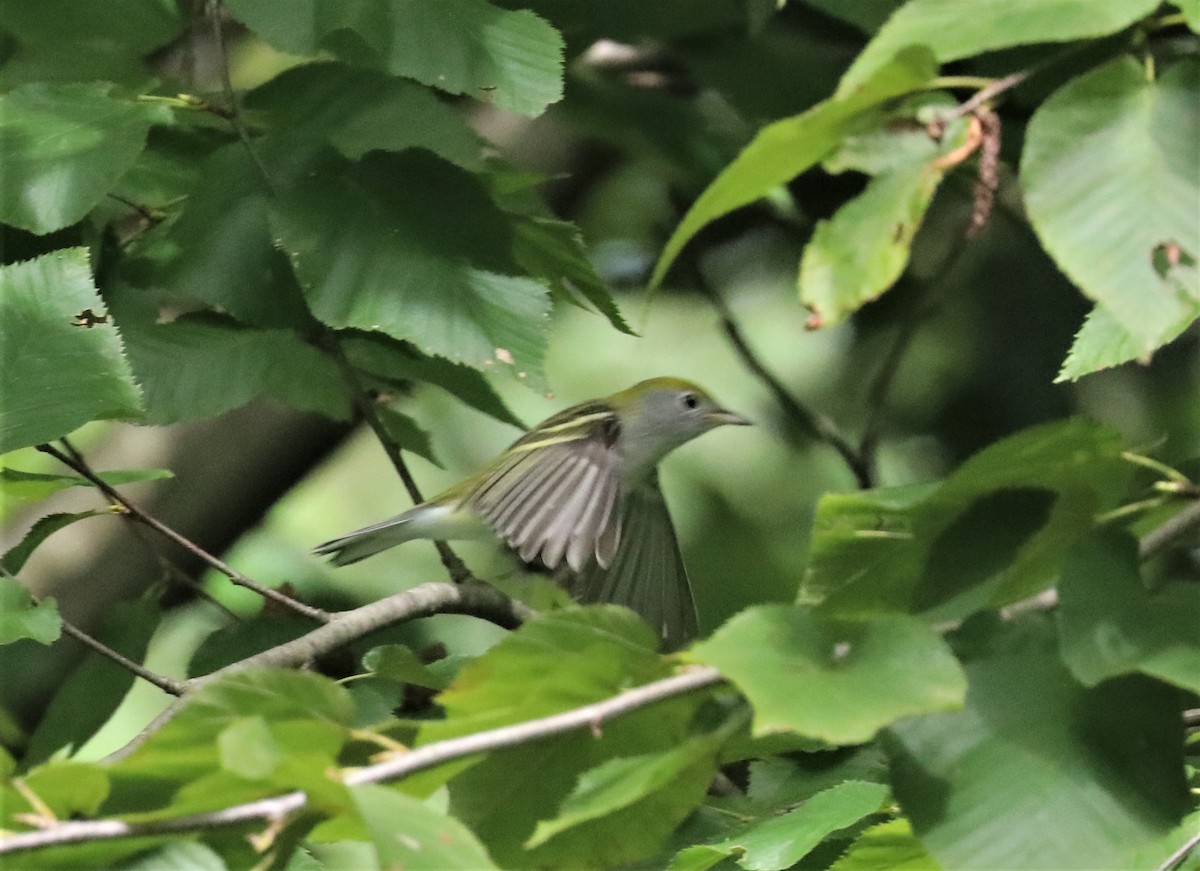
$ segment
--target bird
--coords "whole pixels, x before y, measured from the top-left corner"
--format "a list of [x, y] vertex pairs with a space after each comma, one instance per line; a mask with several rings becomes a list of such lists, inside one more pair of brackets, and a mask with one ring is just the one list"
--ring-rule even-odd
[[629, 606], [654, 628], [670, 650], [698, 634], [697, 613], [693, 594], [657, 474], [658, 463], [674, 449], [722, 425], [747, 425], [751, 421], [718, 405], [704, 388], [681, 378], [658, 376], [603, 398], [578, 404], [554, 414], [524, 434], [481, 470], [434, 497], [389, 519], [319, 544], [313, 552], [330, 556], [334, 566], [348, 565], [413, 539], [450, 540], [497, 537], [526, 564], [544, 568], [580, 603], [607, 602]]

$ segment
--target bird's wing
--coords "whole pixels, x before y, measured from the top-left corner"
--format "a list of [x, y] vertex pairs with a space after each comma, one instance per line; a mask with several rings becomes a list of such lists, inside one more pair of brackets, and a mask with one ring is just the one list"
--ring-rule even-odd
[[655, 476], [625, 495], [621, 519], [621, 536], [614, 558], [607, 568], [595, 562], [572, 574], [560, 571], [557, 577], [566, 583], [573, 597], [582, 602], [611, 602], [625, 605], [638, 613], [658, 631], [668, 649], [675, 649], [695, 637], [698, 631], [697, 614], [689, 580], [662, 492]]
[[463, 495], [461, 504], [477, 513], [526, 563], [539, 560], [552, 570], [564, 562], [576, 571], [593, 559], [603, 565], [610, 565], [621, 534], [614, 508], [620, 503], [621, 478], [620, 457], [616, 444], [621, 425], [613, 410], [602, 402], [575, 407], [552, 417], [520, 439]]

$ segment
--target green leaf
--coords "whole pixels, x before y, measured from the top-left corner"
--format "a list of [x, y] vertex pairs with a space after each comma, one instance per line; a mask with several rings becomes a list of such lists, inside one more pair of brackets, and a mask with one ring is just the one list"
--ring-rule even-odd
[[[78, 486], [92, 487], [92, 483], [80, 475], [28, 472], [0, 465], [0, 486], [6, 496], [27, 502], [39, 501], [59, 491]], [[120, 470], [97, 473], [100, 478], [112, 486], [173, 477], [171, 470], [159, 469], [142, 469], [138, 470]]]
[[293, 67], [245, 96], [246, 110], [263, 114], [284, 135], [297, 135], [329, 142], [348, 158], [358, 159], [371, 150], [402, 151], [411, 147], [425, 149], [467, 170], [481, 170], [483, 141], [467, 124], [463, 113], [423, 86], [376, 71], [329, 61]]
[[292, 406], [344, 420], [351, 416], [351, 402], [343, 379], [334, 360], [287, 329], [261, 329], [240, 324], [225, 316], [207, 313], [182, 316], [168, 323], [158, 323], [155, 310], [139, 290], [121, 285], [108, 292], [109, 303], [125, 338], [127, 354], [144, 392], [147, 423], [165, 424], [214, 416], [240, 406], [262, 394], [272, 395]]
[[[136, 678], [127, 668], [96, 652], [89, 652], [60, 684], [30, 737], [23, 763], [30, 765], [46, 760], [63, 748], [78, 749], [106, 723], [123, 700]], [[110, 648], [137, 662], [143, 661], [150, 641], [162, 620], [162, 612], [154, 602], [138, 600], [111, 604], [107, 609], [101, 624], [92, 634]]]
[[995, 639], [973, 637], [965, 628], [961, 642], [992, 647], [966, 667], [970, 688], [965, 711], [907, 719], [892, 726], [885, 738], [896, 796], [921, 841], [936, 862], [944, 868], [985, 869], [1030, 867], [1063, 869], [1126, 868], [1132, 852], [1166, 833], [1187, 803], [1179, 741], [1179, 702], [1176, 690], [1140, 677], [1118, 678], [1088, 691], [1074, 681], [1059, 659], [1047, 619], [997, 625]]
[[[690, 722], [704, 695], [697, 694], [664, 702], [606, 723], [597, 735], [583, 729], [491, 754], [469, 766], [441, 772], [441, 778], [454, 775], [449, 785], [452, 811], [478, 835], [502, 867], [618, 866], [651, 856], [675, 822], [703, 797], [708, 775], [686, 775], [678, 790], [664, 790], [619, 811], [569, 828], [532, 850], [524, 848], [539, 821], [554, 817], [583, 774], [612, 758], [652, 754], [677, 747], [687, 739]], [[629, 610], [614, 606], [593, 606], [547, 613], [529, 622], [459, 671], [452, 685], [438, 697], [446, 711], [445, 720], [422, 724], [418, 744], [555, 713], [601, 699], [671, 673], [667, 663], [655, 653], [656, 640], [652, 631]], [[530, 789], [530, 771], [537, 771], [537, 789]], [[646, 823], [657, 818], [664, 825]]]
[[132, 165], [145, 144], [147, 132], [152, 124], [170, 124], [174, 117], [163, 107], [112, 98], [113, 85], [100, 83], [29, 84], [0, 96], [0, 152], [5, 155], [4, 184], [0, 186], [0, 221], [42, 235], [76, 223], [94, 207]]
[[217, 741], [224, 729], [248, 717], [259, 717], [269, 725], [272, 736], [285, 754], [308, 754], [320, 757], [332, 764], [354, 719], [353, 703], [345, 690], [329, 679], [311, 673], [277, 669], [254, 668], [229, 674], [206, 684], [189, 695], [182, 711], [113, 768], [114, 776], [175, 780], [186, 779], [210, 772], [221, 764]]
[[554, 297], [586, 309], [589, 303], [619, 331], [634, 335], [621, 314], [608, 288], [599, 277], [588, 258], [587, 251], [578, 227], [571, 223], [534, 217], [514, 223], [514, 256], [522, 268], [530, 274], [548, 281]]
[[118, 0], [97, 4], [80, 4], [72, 0], [40, 0], [36, 5], [10, 0], [0, 4], [0, 24], [22, 42], [43, 48], [66, 43], [117, 44], [124, 53], [141, 56], [169, 42], [182, 28], [183, 22], [176, 5], [158, 0]]
[[33, 551], [55, 532], [77, 521], [91, 517], [103, 515], [104, 511], [88, 511], [76, 513], [55, 513], [39, 518], [20, 541], [0, 557], [0, 567], [12, 574], [19, 572]]
[[830, 220], [820, 221], [802, 255], [798, 284], [801, 300], [813, 313], [815, 326], [828, 326], [838, 323], [887, 289], [897, 280], [907, 264], [913, 239], [945, 172], [931, 162], [888, 172], [873, 179], [863, 193], [841, 207]]
[[826, 837], [858, 822], [865, 817], [879, 811], [888, 794], [888, 788], [883, 784], [847, 781], [815, 795], [799, 807], [783, 813], [758, 820], [736, 835], [708, 847], [735, 858], [738, 864], [749, 871], [782, 871], [792, 866], [810, 852]]
[[477, 370], [440, 358], [423, 355], [407, 343], [399, 342], [381, 334], [364, 334], [350, 333], [341, 338], [342, 349], [356, 368], [380, 379], [407, 388], [414, 382], [424, 382], [441, 388], [469, 406], [501, 421], [525, 429], [524, 424], [508, 408], [492, 386]]
[[237, 719], [223, 729], [217, 737], [217, 746], [221, 768], [249, 780], [257, 780], [271, 775], [283, 759], [283, 750], [275, 739], [267, 722], [260, 716], [245, 716]]
[[863, 832], [844, 855], [830, 867], [829, 871], [942, 871], [913, 834], [910, 822], [904, 818], [898, 818], [872, 827]]
[[0, 394], [5, 400], [0, 420], [0, 453], [57, 439], [91, 420], [130, 417], [138, 415], [140, 400], [115, 325], [76, 319], [102, 314], [104, 307], [92, 281], [85, 248], [62, 249], [27, 262], [0, 267]]
[[424, 430], [410, 417], [390, 406], [384, 405], [377, 409], [380, 419], [388, 433], [404, 450], [417, 454], [439, 468], [445, 468], [436, 456], [428, 433]]
[[949, 709], [961, 705], [966, 688], [962, 673], [949, 649], [935, 633], [914, 618], [889, 617], [862, 627], [834, 627], [795, 605], [754, 606], [738, 614], [692, 650], [694, 658], [717, 668], [747, 696], [754, 708], [754, 734], [789, 731], [835, 743], [859, 743], [870, 740], [879, 729], [900, 718], [924, 712]]
[[[77, 814], [90, 816], [95, 815], [108, 795], [110, 786], [108, 777], [104, 769], [95, 764], [61, 761], [55, 761], [34, 769], [22, 777], [25, 786], [59, 818], [68, 818]], [[10, 787], [5, 787], [4, 816], [10, 818], [13, 813], [28, 813], [38, 811]]]
[[192, 841], [179, 840], [152, 851], [118, 867], [118, 871], [227, 871], [228, 866], [219, 854], [204, 844]]
[[1081, 419], [1037, 426], [990, 445], [970, 459], [939, 485], [824, 496], [818, 505], [809, 563], [798, 600], [820, 604], [824, 614], [858, 618], [894, 612], [923, 612], [937, 619], [956, 619], [1036, 593], [1053, 582], [1066, 553], [1078, 537], [1092, 528], [1094, 515], [1116, 505], [1124, 494], [1132, 468], [1120, 458], [1125, 444], [1116, 432]]
[[1174, 0], [1176, 6], [1178, 6], [1187, 21], [1189, 27], [1196, 33], [1200, 33], [1200, 0]]
[[276, 47], [291, 54], [312, 55], [326, 50], [355, 64], [377, 66], [392, 74], [407, 77], [451, 94], [463, 94], [533, 118], [562, 97], [562, 37], [552, 26], [531, 12], [503, 10], [481, 0], [440, 0], [435, 5], [412, 0], [371, 0], [351, 5], [334, 0], [231, 0], [229, 7], [234, 15]]
[[[1149, 362], [1151, 356], [1144, 352], [1141, 342], [1122, 326], [1116, 316], [1102, 306], [1097, 305], [1087, 315], [1056, 378], [1056, 383], [1075, 380], [1085, 375], [1111, 368], [1130, 361]], [[1164, 342], [1170, 342], [1192, 323], [1189, 315], [1181, 324], [1178, 332], [1169, 331], [1163, 335]]]
[[372, 673], [392, 681], [403, 683], [409, 683], [436, 689], [443, 689], [450, 683], [424, 663], [420, 661], [410, 648], [396, 644], [389, 644], [373, 648], [363, 656], [363, 666]]
[[530, 849], [539, 846], [565, 830], [604, 817], [642, 802], [656, 793], [671, 793], [671, 798], [678, 799], [676, 812], [664, 817], [661, 800], [655, 817], [646, 816], [640, 834], [644, 836], [648, 827], [665, 829], [663, 834], [672, 830], [702, 797], [715, 771], [717, 743], [710, 735], [691, 739], [678, 747], [659, 753], [611, 759], [584, 773], [553, 819], [540, 821], [525, 846]]
[[518, 274], [511, 256], [511, 227], [474, 176], [425, 152], [411, 151], [398, 155], [374, 151], [356, 165], [328, 165], [304, 178], [275, 201], [272, 222], [282, 247], [288, 254], [315, 316], [330, 326], [379, 332], [411, 342], [423, 351], [480, 368], [497, 364], [540, 386], [549, 303], [546, 287]]
[[23, 639], [32, 639], [42, 644], [47, 645], [57, 640], [61, 632], [61, 623], [55, 602], [51, 598], [35, 603], [27, 589], [12, 577], [0, 575], [0, 644], [7, 644]]
[[[1154, 79], [1135, 59], [1123, 56], [1068, 83], [1044, 102], [1030, 121], [1020, 170], [1029, 218], [1043, 245], [1066, 275], [1090, 298], [1104, 308], [1105, 321], [1085, 328], [1076, 342], [1063, 377], [1077, 377], [1097, 366], [1146, 356], [1181, 332], [1200, 312], [1200, 222], [1196, 221], [1196, 204], [1200, 199], [1200, 164], [1195, 159], [1195, 143], [1200, 137], [1200, 63], [1190, 59], [1174, 63]], [[1175, 267], [1165, 269], [1161, 259], [1166, 250], [1174, 251]]]
[[739, 207], [755, 201], [821, 161], [835, 149], [849, 132], [881, 117], [881, 103], [918, 89], [930, 80], [935, 72], [931, 57], [925, 50], [903, 50], [854, 91], [825, 101], [801, 114], [766, 126], [729, 166], [711, 183], [691, 207], [668, 241], [651, 277], [651, 285], [658, 285], [686, 243], [704, 226]]
[[1104, 532], [1085, 538], [1066, 560], [1059, 586], [1059, 606], [1056, 610], [1063, 659], [1075, 677], [1089, 687], [1113, 677], [1139, 671], [1198, 694], [1200, 689], [1200, 586], [1189, 582], [1167, 582], [1151, 593], [1140, 576], [1137, 540], [1121, 532]]
[[910, 0], [891, 16], [847, 71], [839, 85], [838, 94], [846, 94], [865, 83], [903, 47], [913, 45], [928, 46], [938, 62], [942, 63], [1008, 47], [1045, 42], [1066, 42], [1103, 36], [1121, 30], [1149, 14], [1158, 6], [1158, 0], [972, 0], [970, 14], [965, 16], [960, 0]]
[[359, 816], [376, 851], [381, 867], [400, 869], [405, 868], [456, 871], [460, 869], [493, 869], [497, 867], [473, 833], [455, 819], [438, 812], [423, 802], [383, 786], [363, 785], [350, 787]]

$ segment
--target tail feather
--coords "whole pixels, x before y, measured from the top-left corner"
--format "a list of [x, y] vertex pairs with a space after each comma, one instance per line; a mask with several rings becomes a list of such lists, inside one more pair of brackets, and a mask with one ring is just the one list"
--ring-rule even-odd
[[419, 536], [414, 534], [411, 512], [407, 512], [390, 519], [355, 531], [323, 543], [314, 548], [313, 553], [320, 555], [330, 555], [332, 565], [342, 566], [354, 563]]

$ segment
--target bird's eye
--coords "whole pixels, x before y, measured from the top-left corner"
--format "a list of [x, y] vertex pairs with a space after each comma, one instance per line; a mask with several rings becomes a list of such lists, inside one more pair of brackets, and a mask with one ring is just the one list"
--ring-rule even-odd
[[693, 410], [697, 408], [699, 404], [698, 397], [693, 393], [683, 393], [680, 400], [686, 409]]

